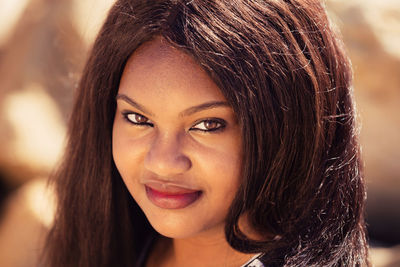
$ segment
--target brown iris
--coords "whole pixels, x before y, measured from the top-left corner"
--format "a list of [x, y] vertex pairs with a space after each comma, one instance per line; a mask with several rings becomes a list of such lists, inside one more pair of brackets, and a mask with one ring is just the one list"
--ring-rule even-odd
[[138, 114], [133, 115], [135, 116], [134, 118], [137, 123], [145, 123], [149, 120], [147, 118]]
[[219, 123], [219, 122], [208, 120], [210, 121], [204, 121], [204, 127], [209, 130], [212, 129], [214, 129], [218, 127]]

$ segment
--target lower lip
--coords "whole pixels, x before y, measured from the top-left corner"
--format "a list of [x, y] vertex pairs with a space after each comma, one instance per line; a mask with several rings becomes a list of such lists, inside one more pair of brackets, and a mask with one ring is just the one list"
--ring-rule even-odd
[[152, 189], [151, 187], [145, 186], [147, 196], [153, 204], [161, 208], [168, 209], [181, 209], [186, 207], [190, 205], [199, 199], [202, 193], [199, 191], [181, 194], [169, 194]]

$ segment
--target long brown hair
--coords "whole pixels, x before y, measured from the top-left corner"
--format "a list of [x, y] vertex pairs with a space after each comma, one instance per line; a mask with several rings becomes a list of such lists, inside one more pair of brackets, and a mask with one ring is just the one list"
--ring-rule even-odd
[[[135, 266], [144, 244], [155, 232], [127, 190], [114, 164], [111, 151], [112, 127], [116, 106], [115, 99], [124, 65], [131, 54], [142, 44], [157, 36], [162, 36], [174, 46], [189, 54], [209, 73], [235, 111], [242, 127], [244, 150], [242, 183], [230, 209], [225, 228], [226, 238], [232, 247], [243, 252], [265, 252], [262, 260], [269, 266], [368, 266], [364, 219], [365, 190], [361, 166], [352, 94], [352, 71], [341, 42], [332, 30], [323, 7], [319, 0], [301, 0], [229, 1], [197, 0], [189, 1], [167, 0], [157, 1], [119, 0], [114, 5], [93, 47], [79, 86], [69, 128], [69, 141], [64, 161], [54, 178], [59, 202], [58, 210], [54, 225], [49, 235], [44, 259], [49, 266]], [[253, 227], [266, 240], [253, 240], [243, 234], [238, 226], [239, 217], [246, 213]]]

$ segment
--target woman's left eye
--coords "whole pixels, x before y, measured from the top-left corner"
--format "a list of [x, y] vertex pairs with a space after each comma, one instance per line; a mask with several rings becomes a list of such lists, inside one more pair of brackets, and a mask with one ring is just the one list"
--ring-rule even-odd
[[189, 130], [197, 130], [205, 132], [211, 132], [223, 130], [226, 126], [226, 122], [224, 120], [216, 119], [206, 119], [208, 120], [204, 120], [198, 123]]

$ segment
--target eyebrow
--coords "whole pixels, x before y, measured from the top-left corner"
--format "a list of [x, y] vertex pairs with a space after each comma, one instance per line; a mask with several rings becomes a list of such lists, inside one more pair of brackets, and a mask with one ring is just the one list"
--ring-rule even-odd
[[141, 112], [151, 116], [155, 116], [154, 115], [141, 105], [137, 103], [133, 100], [127, 96], [123, 94], [119, 94], [116, 96], [116, 100], [120, 99], [126, 102], [132, 106], [136, 108], [141, 111]]
[[[221, 101], [210, 101], [212, 102], [207, 102], [202, 104], [191, 107], [190, 107], [179, 113], [179, 116], [182, 117], [189, 116], [193, 114], [204, 110], [216, 108], [221, 107], [229, 107], [231, 106], [227, 103], [229, 102]], [[134, 101], [134, 100], [123, 94], [119, 94], [116, 96], [116, 100], [120, 99], [126, 102], [132, 106], [136, 108], [147, 115], [154, 116], [151, 112], [149, 112], [146, 108]]]

